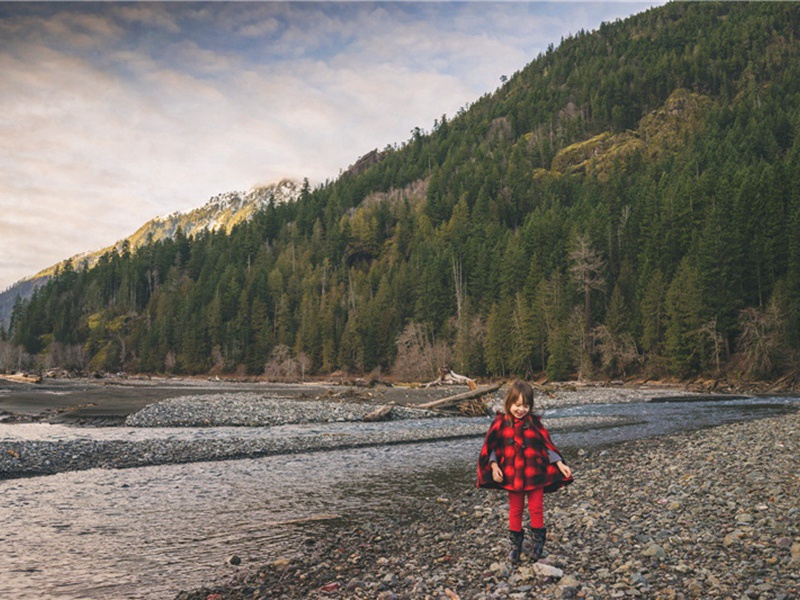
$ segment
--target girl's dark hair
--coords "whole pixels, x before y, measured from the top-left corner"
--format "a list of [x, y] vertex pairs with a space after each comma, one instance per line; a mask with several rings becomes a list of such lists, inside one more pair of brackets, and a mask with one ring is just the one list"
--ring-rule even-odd
[[507, 416], [511, 414], [510, 409], [513, 404], [515, 404], [521, 396], [524, 405], [530, 406], [530, 412], [533, 413], [534, 403], [534, 392], [532, 387], [527, 383], [518, 379], [517, 381], [510, 385], [505, 397], [504, 404], [504, 411]]

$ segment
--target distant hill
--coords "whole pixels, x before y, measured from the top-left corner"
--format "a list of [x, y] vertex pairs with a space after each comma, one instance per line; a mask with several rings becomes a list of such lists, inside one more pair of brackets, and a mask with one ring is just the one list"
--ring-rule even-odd
[[98, 250], [88, 251], [51, 266], [28, 278], [21, 280], [0, 294], [0, 325], [4, 326], [8, 324], [17, 298], [28, 300], [35, 289], [47, 282], [69, 260], [74, 268], [85, 264], [88, 268], [94, 266], [102, 255], [112, 251], [120, 251], [126, 243], [132, 251], [144, 244], [173, 238], [179, 229], [187, 236], [193, 236], [204, 230], [222, 231], [229, 233], [234, 226], [250, 219], [254, 213], [272, 202], [279, 204], [296, 200], [300, 193], [301, 185], [297, 182], [286, 179], [272, 185], [256, 187], [246, 192], [226, 192], [213, 197], [203, 205], [187, 212], [174, 212], [168, 215], [156, 217], [143, 225], [134, 233], [111, 246]]
[[39, 277], [35, 276], [28, 279], [21, 280], [10, 287], [6, 290], [0, 293], [0, 327], [6, 328], [9, 322], [15, 304], [18, 298], [25, 300], [29, 299], [37, 287], [47, 282], [50, 277], [44, 276]]

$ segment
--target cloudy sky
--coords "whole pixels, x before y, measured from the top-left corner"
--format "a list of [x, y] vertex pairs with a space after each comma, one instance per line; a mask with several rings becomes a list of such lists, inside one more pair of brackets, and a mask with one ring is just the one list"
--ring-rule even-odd
[[415, 126], [427, 131], [443, 113], [449, 116], [500, 85], [500, 77], [514, 74], [561, 37], [636, 13], [663, 2], [334, 2], [70, 3], [20, 2], [0, 3], [0, 290], [78, 252], [103, 248], [126, 236], [153, 217], [200, 206], [215, 194], [271, 183], [287, 177], [320, 183], [333, 178], [369, 150], [406, 141]]

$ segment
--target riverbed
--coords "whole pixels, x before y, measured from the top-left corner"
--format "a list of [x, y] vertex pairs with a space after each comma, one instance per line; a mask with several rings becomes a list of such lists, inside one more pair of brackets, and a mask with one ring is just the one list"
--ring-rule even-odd
[[[236, 568], [225, 563], [228, 556], [238, 555], [245, 565], [279, 559], [292, 559], [318, 528], [341, 527], [368, 522], [376, 515], [394, 511], [406, 518], [420, 498], [445, 496], [473, 486], [474, 466], [488, 418], [445, 417], [417, 423], [411, 421], [371, 425], [379, 429], [426, 427], [435, 421], [438, 428], [474, 426], [474, 433], [453, 440], [372, 445], [367, 447], [273, 455], [247, 459], [168, 464], [126, 469], [94, 469], [0, 482], [4, 502], [0, 514], [0, 540], [6, 550], [0, 557], [0, 571], [9, 574], [0, 581], [0, 597], [31, 598], [169, 598], [182, 589], [191, 589]], [[654, 403], [594, 404], [548, 409], [543, 417], [568, 458], [583, 450], [622, 441], [794, 412], [799, 404], [796, 398], [772, 398]], [[232, 435], [267, 435], [263, 428], [164, 429], [136, 429], [136, 436], [208, 436], [219, 440]], [[99, 437], [133, 435], [124, 428], [65, 428], [61, 434]], [[39, 437], [49, 425], [31, 424], [24, 435]], [[619, 425], [590, 426], [608, 417], [622, 418]], [[580, 427], [560, 428], [558, 422], [584, 418]], [[335, 423], [340, 432], [367, 424]], [[296, 431], [320, 425], [292, 426]]]

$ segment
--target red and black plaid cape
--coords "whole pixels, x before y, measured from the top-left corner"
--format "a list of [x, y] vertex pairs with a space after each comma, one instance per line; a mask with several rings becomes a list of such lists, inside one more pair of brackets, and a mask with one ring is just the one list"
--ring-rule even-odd
[[[504, 489], [510, 491], [527, 491], [543, 486], [546, 493], [553, 492], [573, 482], [573, 478], [565, 479], [555, 464], [551, 464], [549, 451], [561, 457], [561, 454], [552, 441], [548, 432], [537, 416], [528, 415], [521, 421], [498, 412], [486, 435], [479, 459], [477, 473], [477, 487]], [[490, 464], [490, 458], [493, 452], [500, 467], [504, 474], [504, 480], [501, 484], [494, 481]]]

